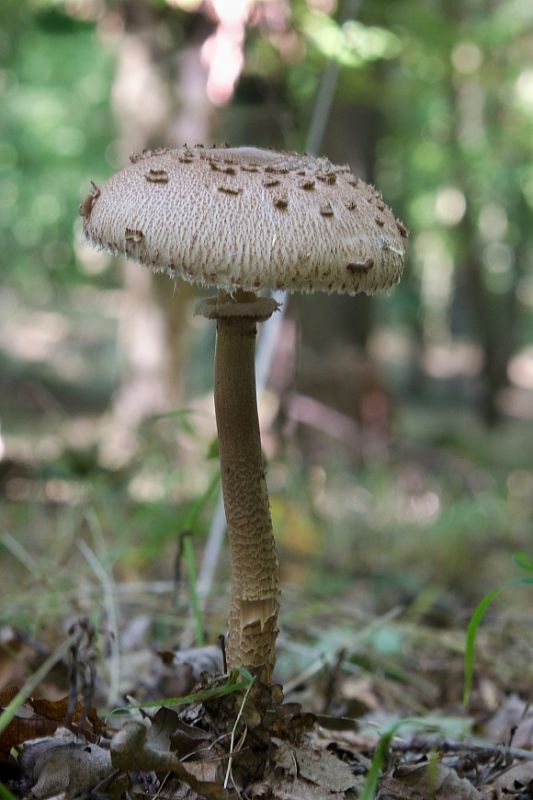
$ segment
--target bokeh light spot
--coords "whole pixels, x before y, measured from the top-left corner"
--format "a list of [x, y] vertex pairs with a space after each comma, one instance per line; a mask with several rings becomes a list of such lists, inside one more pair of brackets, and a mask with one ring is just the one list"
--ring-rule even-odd
[[444, 225], [449, 226], [457, 225], [462, 219], [466, 211], [466, 199], [464, 193], [458, 187], [449, 186], [441, 189], [437, 194], [435, 204], [435, 213], [438, 221]]
[[464, 41], [456, 44], [452, 51], [451, 56], [452, 63], [457, 72], [466, 75], [474, 74], [481, 66], [483, 59], [482, 53], [478, 45], [470, 41]]

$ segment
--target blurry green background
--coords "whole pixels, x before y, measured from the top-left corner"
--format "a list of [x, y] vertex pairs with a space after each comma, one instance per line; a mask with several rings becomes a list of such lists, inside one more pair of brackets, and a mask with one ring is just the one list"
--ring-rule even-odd
[[[374, 183], [410, 231], [408, 261], [401, 285], [380, 298], [292, 297], [261, 411], [289, 625], [295, 608], [334, 607], [346, 597], [352, 606], [381, 612], [399, 603], [446, 624], [464, 621], [481, 594], [511, 572], [510, 552], [530, 547], [533, 500], [533, 67], [533, 6], [529, 0], [397, 0], [354, 3], [355, 18], [340, 23], [342, 8], [333, 0], [126, 0], [2, 0], [0, 7], [0, 259], [0, 488], [2, 492], [2, 581], [8, 589], [3, 619], [30, 629], [91, 607], [100, 585], [75, 545], [84, 536], [114, 578], [125, 615], [147, 607], [170, 637], [183, 627], [172, 606], [173, 555], [179, 530], [194, 525], [196, 558], [200, 560], [215, 505], [216, 459], [206, 458], [215, 434], [210, 393], [213, 330], [193, 315], [194, 292], [94, 253], [81, 243], [78, 207], [94, 181], [101, 182], [142, 147], [224, 141], [304, 150], [322, 75], [332, 60], [339, 65], [339, 79], [320, 151]], [[223, 629], [227, 567], [225, 558], [217, 576], [219, 597], [209, 635]], [[158, 591], [128, 595], [127, 581], [163, 580]]]

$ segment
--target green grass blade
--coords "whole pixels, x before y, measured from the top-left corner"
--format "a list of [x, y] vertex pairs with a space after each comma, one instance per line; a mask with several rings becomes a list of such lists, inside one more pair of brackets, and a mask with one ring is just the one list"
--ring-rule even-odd
[[470, 698], [473, 681], [475, 643], [480, 624], [488, 608], [495, 599], [506, 589], [516, 586], [529, 585], [533, 585], [533, 577], [524, 577], [510, 580], [488, 593], [480, 602], [474, 611], [468, 626], [464, 660], [464, 675], [463, 698], [463, 705], [467, 708]]
[[435, 724], [432, 722], [429, 723], [422, 718], [405, 718], [396, 722], [388, 729], [382, 735], [376, 747], [369, 771], [368, 772], [360, 795], [358, 800], [375, 800], [379, 780], [384, 764], [386, 763], [388, 751], [392, 740], [396, 735], [399, 729], [406, 725], [414, 726], [423, 730], [435, 731]]
[[71, 635], [52, 653], [26, 682], [9, 704], [4, 709], [0, 715], [0, 733], [2, 733], [13, 719], [17, 711], [31, 695], [34, 690], [42, 681], [54, 666], [63, 658], [79, 636], [78, 631]]
[[16, 800], [15, 796], [14, 796], [8, 788], [1, 781], [0, 784], [0, 798], [2, 798], [2, 800]]
[[389, 748], [392, 740], [396, 735], [400, 728], [407, 726], [416, 730], [435, 732], [440, 733], [445, 735], [445, 729], [442, 728], [442, 723], [446, 723], [446, 718], [434, 718], [430, 719], [422, 717], [413, 717], [399, 720], [383, 733], [376, 747], [369, 771], [368, 772], [360, 795], [358, 800], [375, 800], [377, 790], [379, 781], [383, 768], [386, 763]]
[[128, 712], [132, 710], [150, 708], [154, 708], [162, 706], [177, 706], [201, 702], [218, 697], [221, 697], [242, 689], [247, 690], [254, 680], [253, 676], [246, 669], [242, 668], [238, 671], [230, 675], [227, 682], [224, 685], [203, 690], [179, 697], [162, 698], [138, 704], [132, 704], [127, 706], [114, 709], [111, 713], [115, 713]]
[[520, 568], [533, 573], [533, 556], [527, 553], [518, 551], [514, 553], [512, 557], [513, 562]]
[[378, 786], [379, 780], [384, 763], [385, 764], [389, 747], [392, 739], [397, 731], [403, 723], [403, 720], [390, 728], [387, 732], [383, 734], [378, 743], [372, 759], [371, 765], [366, 777], [365, 782], [359, 800], [374, 800]]

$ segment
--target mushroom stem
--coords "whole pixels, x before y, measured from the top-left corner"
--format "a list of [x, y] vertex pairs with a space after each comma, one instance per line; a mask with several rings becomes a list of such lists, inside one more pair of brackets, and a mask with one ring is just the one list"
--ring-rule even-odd
[[222, 488], [229, 536], [232, 582], [228, 638], [226, 651], [229, 670], [244, 666], [264, 682], [271, 682], [275, 658], [279, 596], [278, 566], [261, 447], [257, 408], [254, 355], [257, 322], [268, 318], [276, 306], [273, 300], [258, 298], [248, 292], [237, 292], [233, 299], [221, 292], [215, 304], [212, 300], [206, 315], [217, 319], [217, 337], [215, 361], [214, 397], [219, 442]]

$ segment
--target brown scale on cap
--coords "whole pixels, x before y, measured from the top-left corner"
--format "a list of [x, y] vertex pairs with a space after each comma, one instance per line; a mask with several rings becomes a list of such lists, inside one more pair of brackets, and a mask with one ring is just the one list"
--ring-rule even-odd
[[153, 269], [156, 269], [156, 264], [155, 259], [150, 256], [146, 256], [144, 245], [144, 234], [140, 229], [126, 228], [124, 235], [124, 252], [129, 257], [138, 259], [141, 257], [146, 260], [147, 265]]
[[150, 182], [157, 183], [168, 183], [168, 174], [166, 170], [160, 169], [150, 169], [145, 175], [146, 180]]
[[240, 194], [242, 190], [238, 187], [234, 187], [226, 186], [222, 185], [217, 187], [219, 192], [225, 193], [231, 195], [236, 195]]
[[100, 190], [92, 180], [91, 183], [91, 191], [80, 205], [79, 210], [80, 216], [84, 218], [89, 217], [93, 206], [100, 194]]
[[[80, 210], [86, 239], [98, 247], [108, 247], [115, 254], [126, 250], [124, 230], [143, 232], [142, 240], [127, 239], [128, 254], [160, 271], [177, 264], [177, 274], [194, 283], [216, 285], [227, 290], [267, 290], [278, 286], [298, 291], [367, 292], [388, 288], [399, 280], [404, 262], [407, 230], [385, 205], [376, 191], [342, 166], [333, 165], [326, 158], [247, 147], [186, 147], [175, 150], [161, 149], [145, 151], [86, 198]], [[368, 258], [373, 259], [373, 270], [363, 268]], [[230, 200], [223, 203], [220, 194], [230, 195]], [[276, 193], [266, 198], [265, 187]]]
[[280, 174], [288, 174], [289, 172], [288, 168], [282, 167], [278, 167], [271, 165], [267, 165], [263, 170], [267, 173], [273, 174], [271, 173]]
[[139, 243], [144, 239], [144, 235], [142, 231], [138, 229], [126, 228], [125, 231], [125, 238], [126, 242]]
[[140, 153], [135, 154], [131, 154], [129, 158], [131, 163], [136, 163], [141, 160], [158, 156], [164, 155], [171, 152], [168, 148], [160, 147], [162, 148], [150, 149], [145, 149]]
[[409, 234], [408, 230], [400, 220], [396, 219], [395, 222], [396, 222], [396, 226], [400, 234], [403, 238], [407, 238]]
[[358, 261], [350, 262], [345, 266], [350, 272], [355, 273], [367, 273], [374, 265], [374, 260], [370, 257], [366, 257], [368, 258]]

